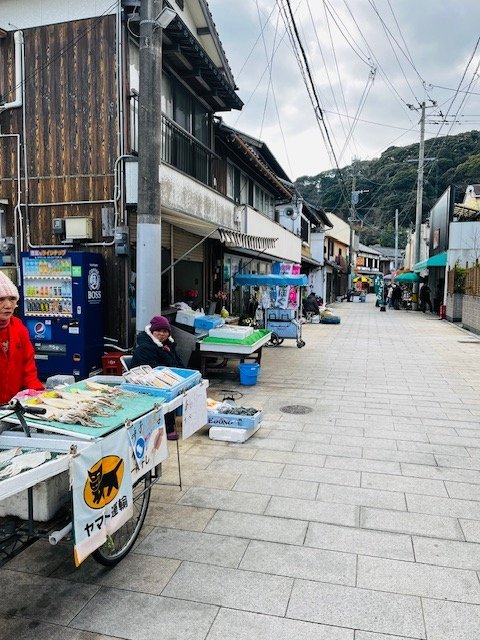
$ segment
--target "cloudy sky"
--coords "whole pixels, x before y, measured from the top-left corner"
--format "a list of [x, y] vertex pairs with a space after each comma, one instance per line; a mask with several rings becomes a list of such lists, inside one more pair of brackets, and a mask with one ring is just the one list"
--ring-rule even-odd
[[[314, 175], [335, 166], [335, 157], [340, 167], [350, 164], [353, 158], [372, 159], [391, 145], [402, 146], [419, 141], [419, 112], [406, 106], [418, 107], [424, 99], [429, 107], [434, 100], [438, 105], [427, 109], [426, 139], [480, 128], [480, 4], [479, 0], [289, 0], [298, 31], [306, 54], [327, 133], [318, 124], [286, 26], [282, 6], [288, 11], [287, 0], [207, 0], [245, 106], [242, 111], [223, 114], [227, 123], [264, 141], [292, 179], [305, 175]], [[330, 153], [326, 140], [328, 134], [335, 154]]]

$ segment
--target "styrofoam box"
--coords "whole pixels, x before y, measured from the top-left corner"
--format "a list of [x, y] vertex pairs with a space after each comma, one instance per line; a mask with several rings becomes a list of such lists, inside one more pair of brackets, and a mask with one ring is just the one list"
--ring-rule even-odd
[[250, 336], [254, 331], [252, 327], [234, 326], [225, 326], [227, 327], [215, 328], [209, 330], [209, 337], [232, 339], [242, 340]]
[[226, 414], [211, 412], [207, 412], [208, 422], [209, 425], [241, 429], [250, 429], [257, 426], [263, 420], [263, 413], [259, 411], [252, 416], [248, 416], [235, 414]]
[[260, 427], [260, 423], [254, 427], [249, 429], [243, 429], [212, 426], [209, 430], [209, 438], [213, 440], [229, 441], [230, 442], [242, 443], [249, 439]]
[[[63, 472], [37, 484], [33, 488], [33, 517], [35, 521], [45, 522], [53, 518], [56, 513], [63, 504], [70, 499], [69, 482], [69, 474], [67, 470]], [[0, 517], [11, 516], [15, 516], [24, 520], [28, 520], [28, 494], [26, 490], [0, 501]]]
[[205, 315], [200, 312], [179, 310], [177, 311], [175, 321], [180, 324], [182, 324], [193, 327], [194, 325], [195, 318]]

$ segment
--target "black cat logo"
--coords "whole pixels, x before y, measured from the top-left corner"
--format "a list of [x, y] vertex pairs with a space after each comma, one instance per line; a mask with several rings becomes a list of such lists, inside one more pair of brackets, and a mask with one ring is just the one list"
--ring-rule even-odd
[[103, 458], [95, 463], [88, 471], [88, 478], [85, 484], [84, 491], [84, 499], [88, 506], [94, 509], [99, 509], [109, 504], [116, 497], [123, 478], [124, 470], [124, 463], [123, 459], [117, 456], [111, 455]]

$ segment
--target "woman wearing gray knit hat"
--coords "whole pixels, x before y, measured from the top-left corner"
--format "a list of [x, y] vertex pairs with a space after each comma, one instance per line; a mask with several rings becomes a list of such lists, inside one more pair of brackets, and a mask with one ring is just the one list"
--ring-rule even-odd
[[41, 390], [45, 387], [38, 378], [34, 355], [34, 349], [27, 330], [20, 319], [13, 316], [14, 311], [17, 306], [19, 295], [16, 285], [0, 270], [0, 404], [6, 403], [19, 392], [26, 389]]
[[[167, 318], [163, 316], [154, 316], [146, 327], [144, 331], [139, 333], [137, 337], [137, 345], [133, 353], [131, 368], [142, 365], [149, 365], [153, 368], [160, 366], [179, 368], [185, 368], [176, 351], [176, 346], [171, 334], [171, 327]], [[165, 415], [165, 423], [168, 440], [177, 440], [177, 435], [175, 429], [175, 417], [173, 411]]]

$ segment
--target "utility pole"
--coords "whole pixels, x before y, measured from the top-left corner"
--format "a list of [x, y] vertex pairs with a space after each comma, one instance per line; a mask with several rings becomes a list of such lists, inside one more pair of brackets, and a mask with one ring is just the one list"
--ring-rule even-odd
[[356, 184], [355, 161], [354, 164], [354, 173], [352, 179], [352, 185], [350, 209], [350, 215], [348, 218], [350, 228], [349, 247], [348, 274], [348, 289], [352, 289], [353, 279], [353, 264], [352, 257], [355, 233], [355, 227], [361, 220], [357, 217], [356, 206], [358, 203], [360, 194], [366, 193], [370, 190], [356, 190]]
[[[420, 261], [422, 215], [423, 191], [424, 165], [425, 129], [425, 115], [426, 105], [423, 101], [420, 106], [421, 113], [420, 124], [420, 138], [417, 177], [416, 217], [415, 220], [415, 252], [414, 265]], [[418, 283], [414, 283], [413, 290], [413, 294], [412, 310], [418, 310], [418, 293], [419, 287]], [[408, 105], [410, 109], [417, 110], [413, 105]], [[432, 107], [436, 106], [436, 102], [432, 102]]]
[[395, 211], [395, 251], [394, 268], [395, 272], [397, 271], [398, 267], [398, 212], [398, 207]]
[[[141, 0], [140, 15], [138, 126], [138, 197], [137, 220], [136, 281], [136, 332], [143, 330], [153, 316], [161, 314], [161, 152], [162, 130], [161, 96], [162, 92], [162, 28], [168, 25], [175, 15], [174, 11], [166, 8], [162, 10], [163, 0]], [[170, 12], [169, 16], [164, 16], [164, 12]]]

